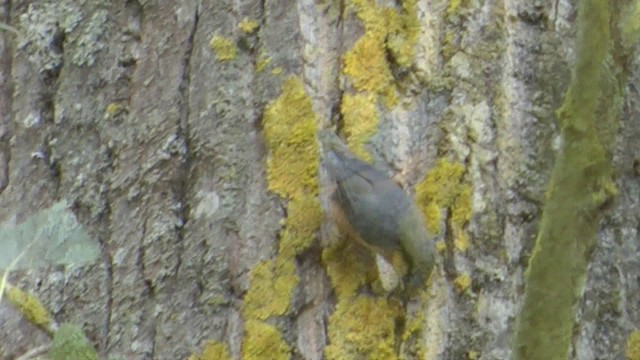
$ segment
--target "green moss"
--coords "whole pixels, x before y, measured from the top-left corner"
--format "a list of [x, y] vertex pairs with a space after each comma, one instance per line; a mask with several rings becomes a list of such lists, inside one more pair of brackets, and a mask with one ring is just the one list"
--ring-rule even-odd
[[255, 20], [251, 20], [247, 18], [245, 18], [238, 24], [238, 28], [242, 31], [247, 34], [251, 34], [255, 32], [259, 26], [259, 22]]
[[630, 333], [627, 339], [625, 354], [627, 360], [640, 360], [640, 331], [637, 330]]
[[219, 61], [230, 61], [234, 60], [237, 56], [237, 48], [234, 42], [227, 38], [220, 36], [215, 36], [211, 38], [210, 44], [211, 48], [215, 51], [216, 57]]
[[460, 227], [470, 220], [472, 209], [472, 203], [471, 199], [472, 191], [470, 185], [463, 180], [465, 169], [463, 165], [458, 163], [453, 163], [445, 159], [441, 159], [434, 168], [430, 170], [423, 181], [416, 186], [416, 202], [421, 209], [425, 218], [428, 230], [434, 234], [440, 233], [440, 226], [442, 219], [442, 211], [448, 209], [451, 213], [451, 220], [454, 225]]
[[65, 324], [67, 323], [61, 325], [59, 329], [55, 333], [48, 354], [50, 360], [93, 360], [97, 359], [97, 353], [89, 341], [80, 327], [72, 324]]
[[558, 114], [562, 127], [563, 144], [557, 156], [551, 176], [535, 245], [525, 277], [525, 291], [523, 307], [517, 322], [514, 349], [515, 360], [528, 359], [533, 357], [554, 360], [566, 359], [571, 343], [574, 328], [575, 308], [583, 289], [591, 253], [596, 245], [603, 204], [614, 194], [611, 152], [620, 112], [620, 105], [626, 80], [625, 65], [611, 61], [621, 54], [608, 52], [620, 50], [611, 45], [611, 36], [616, 34], [618, 19], [611, 17], [610, 2], [603, 0], [584, 0], [579, 3], [577, 22], [576, 55], [572, 79]]
[[245, 337], [242, 344], [242, 360], [261, 360], [265, 359], [276, 360], [288, 360], [290, 357], [290, 348], [282, 339], [278, 330], [273, 326], [258, 320], [249, 320], [245, 322]]
[[14, 286], [7, 284], [6, 291], [6, 295], [9, 302], [30, 322], [48, 332], [51, 321], [50, 314], [43, 304], [33, 295], [26, 292]]
[[371, 161], [371, 155], [365, 150], [364, 145], [375, 133], [377, 129], [379, 116], [374, 97], [369, 95], [355, 94], [357, 95], [345, 94], [342, 99], [340, 110], [343, 118], [344, 124], [343, 131], [346, 136], [348, 146], [354, 153], [358, 157], [367, 161]]
[[329, 317], [328, 334], [331, 342], [325, 349], [326, 360], [358, 359], [385, 360], [397, 359], [395, 341], [395, 320], [402, 312], [400, 306], [393, 306], [385, 298], [374, 298], [363, 296], [357, 297], [347, 297], [338, 301], [334, 313]]
[[627, 5], [628, 8], [622, 11], [622, 16], [620, 28], [621, 30], [622, 45], [628, 48], [631, 48], [635, 46], [640, 36], [640, 2], [634, 1]]

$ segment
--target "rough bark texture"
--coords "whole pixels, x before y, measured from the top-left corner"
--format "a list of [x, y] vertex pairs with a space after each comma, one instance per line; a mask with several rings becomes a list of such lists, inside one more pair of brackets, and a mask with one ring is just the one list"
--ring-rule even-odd
[[[19, 34], [0, 29], [0, 234], [5, 234], [63, 203], [98, 247], [98, 257], [73, 265], [52, 258], [37, 266], [17, 265], [8, 276], [11, 284], [34, 295], [44, 305], [54, 322], [79, 325], [103, 358], [122, 359], [376, 359], [509, 359], [525, 287], [524, 273], [533, 250], [556, 156], [563, 143], [557, 110], [563, 103], [576, 55], [576, 1], [491, 0], [487, 1], [250, 1], [73, 1], [5, 1], [0, 2], [0, 21], [17, 29]], [[611, 41], [625, 49], [606, 61], [622, 67], [628, 81], [620, 85], [617, 126], [597, 130], [613, 139], [605, 157], [614, 171], [618, 197], [595, 217], [603, 217], [576, 312], [569, 354], [570, 359], [640, 359], [640, 288], [636, 277], [640, 270], [640, 104], [638, 54], [629, 50], [635, 47], [640, 5], [632, 0], [613, 10], [621, 35]], [[426, 292], [408, 301], [376, 291], [374, 258], [365, 250], [337, 238], [330, 220], [318, 227], [316, 192], [321, 206], [326, 206], [325, 178], [314, 161], [299, 165], [295, 160], [318, 157], [311, 131], [336, 124], [349, 135], [350, 144], [401, 181], [425, 210], [428, 227], [439, 239], [438, 267]], [[0, 359], [11, 359], [50, 342], [49, 337], [4, 297], [0, 309]], [[18, 238], [0, 238], [0, 253], [18, 250], [38, 229], [25, 229]], [[299, 182], [285, 172], [299, 167]]]

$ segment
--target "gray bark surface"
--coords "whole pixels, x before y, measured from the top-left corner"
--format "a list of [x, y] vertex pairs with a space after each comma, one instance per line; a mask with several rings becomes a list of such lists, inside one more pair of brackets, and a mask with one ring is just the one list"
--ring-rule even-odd
[[[19, 29], [20, 35], [0, 30], [0, 229], [19, 224], [64, 199], [80, 224], [99, 247], [99, 256], [89, 264], [39, 266], [12, 270], [8, 281], [40, 299], [57, 322], [79, 324], [104, 359], [184, 359], [200, 353], [208, 340], [225, 343], [233, 359], [240, 359], [244, 337], [243, 300], [249, 286], [249, 272], [258, 261], [274, 258], [287, 202], [269, 191], [265, 167], [268, 155], [260, 123], [266, 105], [278, 96], [283, 79], [293, 74], [301, 78], [318, 117], [318, 129], [333, 121], [343, 93], [350, 90], [342, 70], [341, 57], [364, 32], [360, 20], [340, 1], [143, 1], [4, 1], [0, 3], [0, 21]], [[524, 271], [533, 246], [560, 132], [554, 112], [560, 105], [570, 79], [575, 35], [575, 4], [571, 1], [495, 0], [463, 3], [452, 11], [449, 1], [418, 1], [419, 35], [411, 68], [393, 74], [399, 85], [399, 104], [392, 108], [381, 106], [379, 128], [371, 143], [375, 162], [402, 176], [409, 189], [417, 185], [442, 156], [465, 165], [465, 180], [472, 185], [472, 220], [464, 226], [470, 240], [469, 250], [440, 252], [428, 312], [427, 327], [438, 324], [421, 339], [431, 346], [424, 359], [509, 359], [515, 319], [522, 300]], [[640, 326], [640, 249], [638, 242], [640, 223], [640, 73], [637, 59], [631, 70], [613, 156], [619, 195], [605, 215], [578, 311], [571, 360], [623, 359], [628, 335]], [[299, 281], [286, 316], [270, 319], [291, 349], [291, 359], [322, 359], [328, 339], [327, 323], [336, 301], [320, 257], [326, 242], [320, 235], [316, 245], [295, 260]], [[8, 303], [0, 303], [0, 359], [12, 359], [51, 340]], [[232, 39], [238, 54], [232, 61], [220, 61], [209, 44], [214, 35]], [[245, 18], [259, 21], [259, 29], [250, 35], [237, 27]], [[455, 278], [469, 273], [472, 285], [462, 293], [455, 285]], [[256, 71], [263, 58], [272, 58], [263, 71]], [[381, 6], [395, 7], [395, 1], [380, 1]], [[0, 251], [11, 243], [0, 238]], [[443, 229], [440, 240], [452, 236]]]

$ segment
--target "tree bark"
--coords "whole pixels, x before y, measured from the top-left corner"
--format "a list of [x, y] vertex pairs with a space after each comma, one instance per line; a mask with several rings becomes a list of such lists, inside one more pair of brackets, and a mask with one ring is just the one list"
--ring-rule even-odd
[[[0, 358], [12, 359], [52, 342], [58, 323], [79, 326], [102, 359], [508, 359], [515, 355], [517, 316], [527, 309], [525, 271], [537, 254], [552, 193], [554, 167], [580, 165], [566, 162], [566, 100], [575, 66], [585, 58], [577, 44], [577, 2], [516, 0], [496, 1], [194, 1], [4, 1], [0, 7], [0, 40], [0, 254], [0, 265], [12, 286], [30, 293], [46, 310], [50, 323], [44, 324], [4, 296], [0, 305]], [[588, 249], [576, 246], [588, 267], [568, 318], [569, 359], [640, 359], [638, 288], [640, 208], [640, 101], [637, 44], [639, 1], [617, 2], [613, 6], [610, 44], [599, 79], [621, 80], [598, 97], [593, 124], [600, 139], [607, 139], [601, 166], [612, 168], [613, 180], [598, 178], [583, 189], [602, 200], [587, 213], [568, 211], [567, 227], [587, 221], [596, 235]], [[438, 245], [438, 265], [424, 291], [414, 297], [380, 292], [373, 254], [335, 232], [333, 221], [321, 215], [327, 207], [327, 181], [320, 166], [315, 130], [333, 126], [357, 153], [399, 181], [415, 198]], [[551, 291], [537, 305], [549, 310], [556, 294]], [[549, 285], [563, 273], [546, 277]]]

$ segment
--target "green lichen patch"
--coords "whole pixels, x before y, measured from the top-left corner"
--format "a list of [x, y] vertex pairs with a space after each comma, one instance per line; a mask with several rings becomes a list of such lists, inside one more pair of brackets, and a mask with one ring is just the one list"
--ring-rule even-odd
[[[436, 357], [430, 357], [426, 350], [428, 342], [424, 337], [424, 328], [430, 326], [426, 324], [428, 310], [427, 305], [430, 301], [429, 292], [423, 289], [419, 294], [421, 307], [410, 307], [407, 309], [406, 322], [401, 338], [402, 343], [401, 354], [401, 359], [432, 359]], [[431, 323], [439, 321], [434, 319], [436, 316], [431, 319]], [[432, 332], [435, 331], [435, 326], [428, 330]]]
[[251, 34], [255, 32], [257, 30], [259, 26], [259, 22], [255, 20], [247, 19], [249, 18], [245, 18], [238, 24], [238, 28], [242, 31], [247, 34]]
[[51, 322], [51, 318], [48, 311], [38, 298], [31, 294], [9, 284], [6, 284], [6, 292], [7, 300], [29, 321], [35, 325], [47, 331], [49, 330], [49, 326]]
[[78, 326], [66, 323], [61, 325], [59, 329], [55, 332], [48, 355], [50, 360], [67, 360], [71, 359], [76, 360], [93, 360], [97, 359], [97, 354], [94, 348], [86, 337], [82, 329]]
[[357, 18], [361, 21], [366, 32], [364, 36], [371, 36], [380, 38], [382, 41], [383, 49], [389, 52], [397, 64], [407, 67], [411, 64], [414, 54], [414, 47], [418, 39], [420, 27], [417, 15], [417, 0], [409, 0], [401, 1], [402, 10], [400, 10], [389, 7], [382, 7], [377, 5], [375, 0], [352, 0], [350, 3], [356, 13]]
[[[343, 57], [343, 72], [351, 81], [355, 90], [359, 92], [365, 92], [377, 96], [381, 96], [389, 108], [397, 103], [397, 93], [391, 69], [392, 65], [397, 65], [404, 67], [410, 66], [413, 60], [415, 45], [419, 37], [420, 26], [417, 16], [417, 6], [415, 0], [402, 1], [402, 10], [378, 6], [374, 0], [352, 0], [349, 4], [364, 27], [365, 33]], [[393, 59], [393, 64], [389, 60]]]
[[273, 260], [266, 260], [259, 263], [253, 267], [250, 273], [250, 286], [244, 300], [244, 310], [245, 318], [252, 318], [264, 320], [272, 316], [277, 316], [285, 314], [289, 306], [292, 293], [299, 280], [295, 272], [295, 265], [292, 260], [280, 256]]
[[337, 303], [336, 309], [329, 319], [328, 332], [330, 343], [325, 349], [326, 360], [358, 359], [377, 360], [390, 360], [397, 359], [395, 341], [395, 320], [402, 312], [400, 306], [393, 305], [384, 298], [374, 298], [363, 296], [344, 298]]
[[201, 355], [192, 354], [187, 360], [231, 360], [227, 345], [216, 341], [208, 341], [205, 345]]
[[293, 199], [307, 195], [317, 195], [318, 190], [317, 177], [319, 162], [318, 158], [319, 150], [315, 136], [316, 130], [316, 116], [312, 108], [311, 100], [304, 90], [302, 82], [297, 77], [290, 77], [284, 81], [281, 95], [266, 108], [263, 120], [265, 138], [269, 151], [267, 170], [269, 189], [284, 198]]
[[359, 287], [370, 282], [371, 278], [375, 278], [375, 275], [371, 276], [372, 270], [375, 270], [375, 264], [371, 256], [367, 254], [352, 241], [347, 241], [343, 240], [332, 245], [324, 249], [322, 256], [322, 260], [325, 265], [327, 274], [335, 291], [339, 298], [341, 298], [354, 295]]
[[462, 293], [466, 291], [471, 285], [472, 284], [472, 280], [469, 274], [465, 273], [458, 275], [454, 280], [454, 284], [457, 290]]
[[450, 17], [458, 14], [459, 10], [461, 6], [464, 2], [464, 0], [450, 0], [446, 11], [447, 16]]
[[387, 38], [387, 47], [396, 62], [400, 65], [405, 67], [409, 67], [413, 61], [414, 53], [414, 48], [419, 38], [420, 30], [420, 26], [417, 14], [417, 0], [401, 0], [403, 11], [396, 16], [395, 26], [389, 34]]
[[640, 331], [637, 330], [632, 332], [629, 335], [627, 339], [625, 353], [627, 360], [640, 360]]
[[113, 117], [122, 111], [122, 106], [116, 103], [111, 103], [109, 104], [108, 104], [105, 110], [105, 118]]
[[258, 320], [250, 320], [245, 323], [245, 337], [242, 346], [242, 360], [261, 360], [265, 359], [276, 360], [288, 360], [290, 357], [290, 348], [282, 339], [278, 330], [273, 326]]
[[395, 106], [398, 100], [396, 86], [392, 72], [392, 66], [396, 65], [407, 67], [411, 65], [414, 54], [414, 48], [419, 36], [420, 27], [417, 15], [416, 0], [401, 1], [401, 9], [378, 6], [374, 0], [353, 0], [348, 2], [349, 8], [362, 23], [365, 33], [343, 57], [343, 72], [351, 82], [356, 94], [347, 94], [343, 97], [341, 110], [344, 120], [344, 127], [349, 147], [359, 156], [367, 161], [372, 159], [363, 146], [376, 131], [379, 116], [375, 103], [381, 98], [388, 107]]
[[432, 233], [436, 234], [440, 232], [440, 226], [442, 219], [442, 211], [447, 208], [451, 213], [451, 220], [454, 225], [460, 227], [466, 223], [470, 219], [472, 211], [472, 204], [471, 200], [472, 190], [469, 184], [464, 181], [463, 177], [466, 170], [462, 164], [451, 162], [445, 159], [441, 159], [434, 168], [430, 170], [423, 181], [416, 186], [416, 201], [422, 211], [426, 221], [428, 230]]
[[217, 35], [212, 37], [210, 44], [211, 47], [215, 53], [216, 57], [219, 61], [230, 61], [234, 60], [237, 56], [237, 47], [235, 43], [231, 40], [227, 38]]
[[388, 64], [386, 58], [386, 51], [384, 45], [384, 40], [379, 34], [371, 33], [365, 33], [348, 52], [344, 55], [344, 73], [351, 79], [356, 90], [379, 94], [387, 92], [392, 83], [393, 78]]
[[377, 129], [379, 116], [375, 99], [372, 95], [354, 94], [345, 94], [342, 99], [340, 110], [343, 118], [344, 124], [343, 131], [346, 137], [348, 145], [355, 155], [364, 160], [370, 162], [372, 156], [365, 150], [364, 145], [375, 133]]
[[287, 217], [284, 221], [284, 229], [280, 237], [280, 242], [279, 251], [280, 255], [286, 258], [292, 258], [309, 247], [315, 237], [317, 232], [321, 225], [323, 217], [319, 202], [316, 196], [306, 194], [289, 202], [287, 209]]
[[268, 189], [287, 201], [287, 217], [282, 221], [283, 229], [280, 234], [280, 241], [276, 258], [263, 261], [254, 266], [250, 273], [250, 285], [244, 300], [244, 313], [246, 334], [243, 344], [243, 359], [288, 359], [289, 349], [276, 328], [262, 321], [271, 317], [285, 315], [290, 305], [291, 297], [299, 279], [296, 273], [295, 258], [311, 244], [322, 222], [322, 212], [317, 198], [318, 190], [317, 177], [319, 162], [319, 150], [316, 139], [316, 116], [312, 109], [311, 100], [304, 90], [302, 82], [296, 77], [292, 76], [285, 80], [281, 95], [266, 107], [263, 119], [264, 136], [268, 151], [267, 169]]
[[257, 61], [256, 62], [255, 69], [256, 73], [260, 73], [263, 72], [272, 61], [272, 58], [267, 55], [266, 53], [262, 52], [261, 52], [258, 57]]

